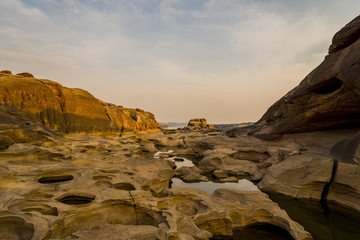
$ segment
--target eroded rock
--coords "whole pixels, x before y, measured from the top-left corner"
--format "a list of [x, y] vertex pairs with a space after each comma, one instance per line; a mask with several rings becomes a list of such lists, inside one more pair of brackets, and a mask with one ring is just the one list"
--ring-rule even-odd
[[360, 71], [360, 59], [359, 55], [360, 49], [360, 39], [359, 16], [334, 35], [333, 44], [330, 48], [330, 53], [321, 64], [308, 75], [297, 87], [292, 90], [270, 107], [260, 120], [253, 127], [252, 134], [264, 139], [273, 139], [281, 137], [285, 133], [305, 132], [330, 129], [338, 129], [354, 127], [360, 127], [359, 117], [360, 113], [360, 85], [358, 79], [358, 75]]
[[96, 98], [86, 91], [79, 89], [66, 88], [58, 83], [48, 80], [34, 78], [31, 74], [25, 73], [16, 75], [6, 74], [0, 74], [0, 104], [16, 107], [29, 115], [32, 119], [37, 121], [48, 128], [56, 130], [62, 133], [88, 133], [103, 135], [115, 135], [124, 134], [129, 131], [135, 132], [159, 130], [160, 126], [156, 121], [153, 114], [144, 111], [140, 109], [131, 109], [117, 106], [113, 104], [103, 102]]

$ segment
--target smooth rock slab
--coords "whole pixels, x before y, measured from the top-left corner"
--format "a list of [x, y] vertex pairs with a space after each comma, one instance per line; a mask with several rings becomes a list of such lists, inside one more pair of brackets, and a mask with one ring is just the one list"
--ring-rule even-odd
[[264, 192], [271, 192], [278, 193], [295, 198], [302, 198], [307, 199], [320, 200], [323, 189], [326, 183], [330, 182], [332, 171], [333, 161], [330, 157], [307, 155], [294, 155], [279, 163], [270, 167], [266, 170], [265, 175], [257, 186]]

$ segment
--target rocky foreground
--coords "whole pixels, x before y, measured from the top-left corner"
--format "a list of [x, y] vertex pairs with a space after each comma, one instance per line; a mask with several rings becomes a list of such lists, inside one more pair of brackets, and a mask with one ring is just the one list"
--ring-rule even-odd
[[[282, 239], [308, 239], [312, 238], [300, 225], [289, 218], [285, 211], [281, 209], [263, 193], [226, 189], [219, 189], [212, 195], [196, 189], [169, 188], [169, 183], [178, 170], [173, 161], [166, 159], [166, 154], [157, 158], [153, 157], [159, 149], [171, 148], [178, 157], [198, 158], [198, 153], [192, 150], [192, 146], [205, 137], [215, 137], [223, 133], [211, 132], [177, 133], [173, 131], [111, 138], [102, 138], [74, 135], [59, 137], [43, 129], [34, 122], [30, 122], [23, 131], [25, 136], [20, 144], [12, 142], [10, 137], [2, 136], [1, 144], [3, 149], [0, 153], [1, 164], [0, 169], [0, 239], [210, 239], [240, 239], [255, 235], [260, 239], [269, 236], [276, 236]], [[19, 118], [13, 114], [14, 120]], [[22, 130], [20, 124], [18, 130]]]

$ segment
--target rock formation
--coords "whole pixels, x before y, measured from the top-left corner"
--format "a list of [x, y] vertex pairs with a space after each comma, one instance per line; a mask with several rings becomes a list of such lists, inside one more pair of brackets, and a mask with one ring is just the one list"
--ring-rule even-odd
[[194, 119], [191, 119], [188, 123], [188, 124], [184, 129], [195, 131], [197, 130], [201, 130], [214, 129], [214, 126], [212, 125], [207, 124], [206, 119], [202, 118], [198, 118]]
[[[169, 188], [170, 179], [175, 175], [174, 164], [168, 159], [143, 157], [144, 151], [153, 155], [157, 151], [156, 144], [174, 141], [181, 135], [190, 135], [185, 144], [191, 144], [197, 138], [203, 138], [203, 133], [183, 132], [172, 138], [161, 132], [113, 138], [102, 138], [77, 135], [49, 139], [45, 138], [42, 142], [35, 138], [26, 142], [12, 142], [10, 146], [0, 151], [0, 239], [145, 239], [237, 239], [241, 236], [246, 239], [256, 232], [258, 240], [267, 237], [278, 237], [282, 239], [311, 239], [310, 234], [294, 221], [263, 193], [226, 189], [219, 189], [212, 195], [197, 189]], [[13, 107], [4, 107], [17, 112], [21, 112]], [[152, 141], [163, 138], [167, 141]], [[181, 152], [187, 149], [177, 148]], [[44, 132], [44, 136], [52, 135]]]
[[307, 76], [297, 87], [292, 90], [270, 107], [260, 120], [255, 124], [252, 133], [261, 138], [268, 139], [278, 138], [287, 133], [305, 132], [332, 129], [353, 128], [360, 127], [360, 83], [359, 79], [360, 67], [360, 17], [357, 17], [334, 36], [332, 45], [330, 47], [329, 54], [322, 63]]
[[[355, 209], [359, 211], [360, 183], [359, 163], [360, 135], [358, 131], [360, 127], [360, 83], [359, 79], [360, 69], [360, 15], [335, 34], [329, 50], [329, 54], [322, 63], [307, 76], [301, 83], [273, 105], [269, 109], [264, 115], [251, 129], [249, 133], [260, 139], [268, 140], [281, 138], [278, 144], [298, 146], [299, 153], [269, 167], [258, 186], [262, 191], [279, 193], [296, 198], [316, 199], [321, 201], [324, 209], [328, 208], [325, 203], [329, 202]], [[237, 130], [233, 130], [231, 134], [237, 135]]]
[[53, 132], [39, 124], [23, 112], [14, 107], [0, 105], [0, 150], [6, 149], [10, 146], [15, 143], [25, 143], [30, 142], [33, 144], [41, 144], [45, 141], [52, 141], [52, 139], [60, 138], [53, 133]]
[[81, 89], [75, 89], [64, 87], [58, 83], [49, 80], [37, 79], [28, 73], [23, 73], [16, 75], [12, 75], [10, 71], [2, 71], [0, 74], [0, 104], [15, 107], [21, 110], [40, 123], [49, 128], [62, 133], [96, 133], [104, 135], [109, 134], [117, 135], [127, 131], [139, 132], [144, 131], [159, 130], [159, 126], [155, 119], [153, 114], [144, 111], [140, 109], [131, 109], [100, 101], [89, 93]]

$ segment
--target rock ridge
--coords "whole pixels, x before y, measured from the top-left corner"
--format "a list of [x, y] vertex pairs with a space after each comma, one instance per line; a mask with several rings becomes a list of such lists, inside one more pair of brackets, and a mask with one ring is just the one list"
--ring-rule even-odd
[[13, 75], [7, 70], [0, 72], [0, 104], [15, 107], [26, 113], [32, 118], [38, 122], [49, 128], [65, 134], [77, 133], [84, 134], [111, 134], [118, 135], [128, 131], [135, 132], [158, 131], [160, 127], [152, 113], [139, 109], [132, 109], [101, 101], [88, 92], [84, 90], [76, 88], [67, 88], [56, 82], [44, 79], [38, 79], [29, 73], [24, 73]]

